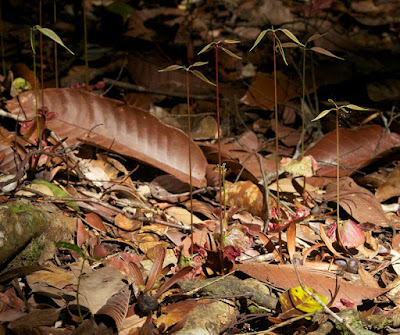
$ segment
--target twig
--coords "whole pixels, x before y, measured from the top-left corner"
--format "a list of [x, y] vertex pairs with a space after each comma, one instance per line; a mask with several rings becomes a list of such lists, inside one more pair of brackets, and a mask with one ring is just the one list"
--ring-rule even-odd
[[322, 307], [323, 311], [331, 316], [337, 321], [342, 324], [354, 335], [359, 335], [359, 333], [345, 320], [339, 316], [330, 309], [327, 306], [315, 293], [311, 292], [308, 289], [304, 284], [299, 274], [296, 264], [294, 260], [293, 264], [298, 280], [303, 291], [307, 293], [310, 296]]
[[[108, 78], [103, 78], [103, 81], [107, 84], [122, 88], [129, 90], [134, 90], [132, 91], [147, 93], [152, 94], [169, 96], [182, 98], [186, 98], [186, 93], [161, 91], [161, 90], [148, 89], [148, 88], [141, 86], [128, 83], [122, 82]], [[191, 94], [191, 98], [199, 100], [211, 100], [216, 98], [210, 95], [201, 95]]]

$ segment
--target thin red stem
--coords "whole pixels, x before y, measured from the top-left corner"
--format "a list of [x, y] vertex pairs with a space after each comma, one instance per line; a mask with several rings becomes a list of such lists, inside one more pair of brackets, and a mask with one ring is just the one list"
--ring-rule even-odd
[[191, 215], [190, 218], [191, 240], [190, 255], [193, 256], [194, 241], [193, 232], [193, 200], [192, 177], [192, 168], [191, 145], [191, 121], [190, 98], [190, 80], [189, 71], [186, 71], [186, 88], [187, 98], [188, 120], [188, 138], [189, 138], [188, 142], [189, 168], [189, 184], [190, 188], [189, 192], [190, 196], [190, 211]]

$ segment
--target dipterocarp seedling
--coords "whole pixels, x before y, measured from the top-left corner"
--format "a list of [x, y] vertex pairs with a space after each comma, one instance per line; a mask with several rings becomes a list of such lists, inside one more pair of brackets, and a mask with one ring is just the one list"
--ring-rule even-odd
[[[223, 246], [226, 229], [224, 223], [225, 221], [222, 217], [223, 210], [222, 201], [223, 196], [222, 193], [223, 174], [225, 173], [222, 169], [221, 137], [221, 132], [220, 128], [221, 120], [220, 122], [219, 89], [219, 79], [218, 75], [219, 71], [219, 49], [220, 49], [227, 54], [232, 57], [241, 60], [242, 58], [223, 46], [225, 44], [237, 44], [241, 42], [237, 40], [231, 40], [227, 39], [222, 41], [212, 42], [205, 46], [197, 55], [210, 51], [214, 48], [215, 52], [215, 74], [216, 96], [217, 125], [218, 156], [219, 182], [219, 191], [220, 199], [219, 203], [220, 207], [220, 213], [219, 217], [220, 225], [220, 241], [221, 249]], [[223, 266], [223, 257], [221, 252], [221, 272], [224, 273]]]
[[341, 111], [345, 113], [349, 113], [349, 110], [361, 111], [365, 111], [369, 109], [367, 109], [353, 104], [349, 104], [341, 106], [338, 106], [332, 99], [328, 99], [329, 102], [335, 106], [323, 111], [315, 118], [311, 121], [316, 121], [324, 117], [331, 112], [334, 111], [336, 112], [336, 177], [337, 209], [336, 207], [337, 215], [337, 233], [338, 239], [340, 235], [339, 232], [339, 226], [341, 222], [340, 219], [340, 183], [339, 185], [340, 179], [340, 156], [339, 133], [339, 112]]
[[179, 70], [184, 70], [186, 73], [186, 95], [187, 99], [188, 119], [188, 124], [187, 122], [189, 140], [188, 147], [189, 176], [190, 209], [191, 217], [190, 215], [191, 237], [191, 246], [190, 251], [192, 257], [194, 244], [193, 237], [193, 200], [192, 177], [192, 168], [191, 145], [190, 143], [191, 139], [191, 122], [190, 115], [191, 117], [190, 102], [190, 78], [189, 74], [191, 73], [203, 81], [211, 85], [215, 86], [216, 85], [209, 80], [199, 71], [193, 68], [206, 65], [209, 62], [196, 62], [188, 67], [177, 65], [171, 65], [166, 68], [158, 71], [161, 72], [165, 72]]

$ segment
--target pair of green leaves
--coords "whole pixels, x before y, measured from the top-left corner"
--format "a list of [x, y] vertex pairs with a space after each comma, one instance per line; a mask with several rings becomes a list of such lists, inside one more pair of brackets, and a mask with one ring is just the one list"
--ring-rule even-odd
[[210, 51], [213, 47], [217, 47], [224, 51], [225, 53], [234, 58], [241, 60], [243, 58], [239, 56], [238, 56], [228, 49], [223, 47], [222, 44], [222, 43], [231, 44], [237, 44], [241, 42], [242, 41], [235, 40], [231, 40], [227, 39], [229, 40], [220, 41], [216, 42], [212, 42], [205, 46], [198, 54], [199, 55], [206, 52]]
[[369, 109], [361, 107], [353, 104], [349, 104], [342, 106], [338, 106], [332, 99], [328, 99], [329, 102], [335, 105], [336, 106], [332, 108], [327, 110], [322, 111], [317, 117], [312, 120], [312, 121], [316, 121], [322, 118], [328, 114], [332, 111], [338, 111], [340, 110], [346, 113], [349, 113], [348, 109], [358, 111], [365, 111]]
[[166, 72], [178, 70], [182, 69], [183, 70], [191, 73], [203, 81], [211, 85], [216, 86], [213, 82], [210, 81], [207, 77], [203, 75], [200, 71], [192, 69], [193, 67], [197, 67], [202, 66], [208, 64], [208, 62], [196, 62], [188, 67], [183, 66], [174, 64], [167, 67], [163, 69], [158, 71], [159, 72]]
[[31, 43], [31, 47], [34, 54], [36, 54], [34, 43], [34, 36], [33, 38], [34, 31], [38, 30], [40, 32], [44, 35], [48, 37], [63, 47], [67, 50], [73, 55], [75, 54], [67, 47], [65, 45], [60, 38], [53, 30], [46, 28], [42, 28], [41, 26], [37, 25], [32, 28], [31, 29], [30, 39]]

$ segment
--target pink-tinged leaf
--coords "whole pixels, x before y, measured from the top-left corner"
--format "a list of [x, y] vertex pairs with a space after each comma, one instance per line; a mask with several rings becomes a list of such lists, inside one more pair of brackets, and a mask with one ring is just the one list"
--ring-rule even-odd
[[88, 241], [89, 237], [89, 233], [88, 232], [85, 228], [85, 226], [80, 218], [78, 218], [77, 237], [77, 245], [80, 247], [82, 247], [83, 243]]
[[287, 232], [287, 247], [291, 262], [292, 260], [293, 262], [293, 257], [295, 253], [296, 247], [296, 226], [295, 222], [291, 222], [288, 227]]
[[345, 220], [340, 222], [339, 221], [339, 225], [338, 229], [341, 243], [347, 248], [356, 248], [365, 242], [365, 236], [363, 232], [356, 222], [355, 222], [351, 220]]
[[135, 284], [141, 289], [143, 289], [145, 286], [144, 279], [143, 281], [143, 276], [139, 268], [135, 263], [131, 262], [129, 262], [129, 273], [130, 277]]
[[[60, 138], [68, 137], [66, 143], [70, 145], [79, 142], [83, 142], [100, 147], [111, 150], [154, 166], [184, 181], [189, 183], [189, 165], [182, 163], [187, 161], [188, 147], [190, 142], [192, 157], [192, 168], [193, 186], [202, 187], [206, 185], [205, 174], [207, 162], [202, 152], [196, 143], [180, 130], [166, 125], [142, 109], [126, 105], [119, 101], [95, 95], [82, 90], [66, 89], [44, 89], [43, 93], [44, 101], [41, 101], [42, 94], [39, 95], [39, 105], [45, 105], [49, 111], [57, 113], [57, 118], [51, 122], [51, 128]], [[35, 114], [34, 92], [25, 92], [19, 95], [19, 102], [15, 99], [8, 102], [7, 107], [11, 112], [16, 114], [20, 113], [22, 108], [29, 118], [33, 118]]]
[[162, 270], [162, 266], [165, 258], [166, 250], [163, 246], [159, 245], [157, 245], [154, 249], [154, 253], [155, 257], [153, 265], [147, 280], [144, 292], [148, 292], [153, 287], [160, 275]]
[[307, 40], [306, 44], [308, 44], [308, 43], [316, 40], [321, 38], [327, 34], [316, 34], [312, 36]]
[[112, 296], [107, 300], [106, 304], [97, 311], [96, 315], [108, 315], [113, 319], [118, 330], [120, 329], [123, 322], [127, 314], [129, 306], [129, 302], [131, 294], [128, 284], [117, 293]]
[[106, 229], [100, 216], [93, 212], [86, 215], [84, 221], [92, 227], [102, 232], [107, 232], [107, 229]]
[[329, 51], [320, 47], [312, 47], [311, 50], [318, 53], [325, 55], [329, 57], [338, 58], [336, 59], [344, 60], [344, 58], [340, 57], [335, 55]]

